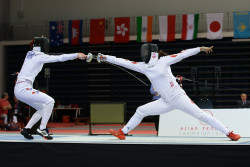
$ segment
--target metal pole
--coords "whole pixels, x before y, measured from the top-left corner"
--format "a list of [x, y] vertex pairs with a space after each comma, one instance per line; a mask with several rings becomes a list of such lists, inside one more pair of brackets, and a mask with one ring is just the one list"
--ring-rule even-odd
[[44, 76], [46, 79], [46, 90], [48, 94], [49, 91], [49, 84], [50, 72], [50, 68], [45, 68], [45, 71]]
[[49, 78], [47, 78], [46, 81], [46, 90], [48, 94], [49, 91]]

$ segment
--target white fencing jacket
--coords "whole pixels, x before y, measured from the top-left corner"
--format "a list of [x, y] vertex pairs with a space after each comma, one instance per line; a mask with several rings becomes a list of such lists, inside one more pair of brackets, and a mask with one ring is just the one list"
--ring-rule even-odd
[[42, 69], [45, 62], [46, 63], [63, 62], [68, 60], [72, 60], [77, 58], [78, 53], [70, 54], [64, 54], [56, 56], [44, 54], [43, 52], [40, 52], [32, 50], [33, 51], [29, 51], [27, 54], [20, 72], [18, 76], [18, 80], [22, 79], [31, 81], [33, 83], [35, 79], [35, 78]]
[[172, 55], [161, 57], [158, 61], [158, 53], [153, 53], [152, 51], [151, 58], [148, 64], [147, 64], [143, 62], [132, 62], [128, 60], [123, 59], [112, 56], [104, 55], [106, 57], [106, 61], [107, 61], [114, 64], [119, 65], [124, 67], [141, 73], [147, 76], [150, 81], [156, 90], [161, 96], [161, 97], [166, 103], [171, 102], [179, 97], [184, 94], [185, 94], [185, 91], [180, 87], [176, 81], [176, 79], [173, 75], [171, 71], [170, 65], [174, 64], [178, 62], [187, 57], [198, 54], [200, 52], [200, 48], [199, 47], [191, 49], [185, 50], [180, 53]]

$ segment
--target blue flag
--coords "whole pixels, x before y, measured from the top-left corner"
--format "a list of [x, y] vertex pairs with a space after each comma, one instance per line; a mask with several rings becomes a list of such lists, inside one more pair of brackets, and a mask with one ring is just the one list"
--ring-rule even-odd
[[62, 21], [50, 21], [50, 46], [59, 46], [63, 44], [63, 40], [64, 36], [63, 37], [64, 22]]
[[248, 12], [234, 12], [234, 38], [250, 38], [250, 13]]

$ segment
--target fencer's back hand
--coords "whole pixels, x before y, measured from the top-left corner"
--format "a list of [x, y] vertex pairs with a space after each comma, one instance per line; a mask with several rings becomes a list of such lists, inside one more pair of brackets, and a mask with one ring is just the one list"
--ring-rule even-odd
[[99, 63], [107, 61], [106, 60], [106, 56], [100, 53], [98, 53], [97, 58], [97, 62]]
[[86, 55], [82, 53], [78, 53], [77, 58], [81, 60], [85, 60], [87, 56]]
[[214, 52], [213, 51], [213, 46], [209, 47], [203, 47], [205, 46], [201, 47], [201, 51], [208, 53]]

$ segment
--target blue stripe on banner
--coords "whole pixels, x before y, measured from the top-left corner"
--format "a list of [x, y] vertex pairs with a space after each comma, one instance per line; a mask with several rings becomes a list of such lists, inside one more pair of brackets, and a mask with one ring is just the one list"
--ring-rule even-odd
[[72, 38], [72, 20], [70, 20], [69, 23], [68, 29], [69, 33], [68, 31], [69, 37], [69, 44], [71, 44]]

